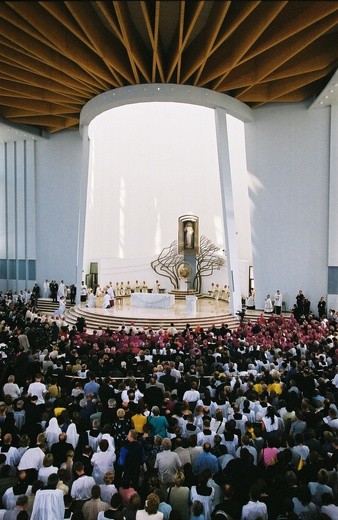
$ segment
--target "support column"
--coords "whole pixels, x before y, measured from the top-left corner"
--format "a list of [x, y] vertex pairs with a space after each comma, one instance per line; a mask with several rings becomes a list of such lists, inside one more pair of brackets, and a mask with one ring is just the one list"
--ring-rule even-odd
[[338, 149], [337, 145], [338, 139], [338, 105], [331, 105], [330, 147], [329, 194], [329, 215], [328, 238], [328, 284], [327, 311], [331, 308], [338, 310], [338, 228], [337, 224], [338, 218]]
[[238, 253], [235, 223], [234, 207], [231, 171], [229, 156], [229, 151], [227, 130], [226, 111], [220, 108], [215, 108], [215, 114], [216, 134], [218, 154], [220, 181], [222, 198], [223, 220], [225, 233], [228, 273], [230, 292], [230, 310], [233, 314], [242, 309], [240, 283]]
[[87, 196], [88, 182], [89, 157], [90, 143], [88, 132], [88, 126], [84, 125], [82, 129], [82, 154], [81, 175], [80, 200], [79, 204], [78, 225], [77, 257], [76, 272], [76, 285], [77, 289], [76, 302], [80, 303], [80, 295], [81, 283], [84, 279], [85, 273], [83, 272], [84, 250], [85, 227], [86, 217]]

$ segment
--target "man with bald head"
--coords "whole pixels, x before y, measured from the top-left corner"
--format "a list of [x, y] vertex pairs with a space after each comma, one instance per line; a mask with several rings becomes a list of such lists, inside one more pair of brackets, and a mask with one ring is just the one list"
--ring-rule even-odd
[[6, 433], [8, 434], [5, 434], [3, 440], [3, 444], [0, 449], [0, 452], [4, 454], [6, 457], [6, 464], [11, 466], [12, 467], [16, 467], [18, 464], [20, 460], [20, 454], [17, 448], [13, 447], [12, 444], [12, 436], [10, 433]]
[[72, 444], [67, 442], [67, 436], [65, 432], [63, 432], [59, 434], [59, 442], [53, 444], [50, 450], [54, 458], [54, 464], [58, 467], [60, 467], [63, 462], [66, 462], [67, 458], [67, 452], [72, 451], [74, 451]]
[[203, 452], [197, 456], [193, 464], [193, 472], [198, 476], [202, 471], [206, 470], [210, 470], [214, 476], [218, 471], [218, 461], [216, 456], [211, 453], [211, 445], [208, 441], [203, 444]]

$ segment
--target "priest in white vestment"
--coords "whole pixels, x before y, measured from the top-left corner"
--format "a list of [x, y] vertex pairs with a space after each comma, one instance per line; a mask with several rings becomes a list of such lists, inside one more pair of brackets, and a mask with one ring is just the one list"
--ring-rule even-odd
[[64, 497], [62, 490], [58, 489], [51, 489], [47, 487], [46, 489], [38, 490], [35, 497], [34, 502], [32, 513], [30, 520], [64, 520], [64, 515], [65, 509], [63, 495]]

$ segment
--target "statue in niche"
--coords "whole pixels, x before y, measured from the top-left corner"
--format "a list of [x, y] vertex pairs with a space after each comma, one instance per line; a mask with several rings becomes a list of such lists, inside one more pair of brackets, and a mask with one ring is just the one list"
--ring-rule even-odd
[[194, 249], [194, 234], [195, 236], [194, 227], [192, 223], [193, 222], [188, 221], [185, 226], [184, 229], [184, 247], [187, 249]]

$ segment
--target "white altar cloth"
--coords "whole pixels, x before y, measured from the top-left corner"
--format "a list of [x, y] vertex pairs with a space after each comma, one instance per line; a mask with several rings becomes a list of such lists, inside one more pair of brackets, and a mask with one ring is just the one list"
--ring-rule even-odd
[[158, 308], [165, 309], [173, 307], [175, 303], [175, 296], [170, 294], [146, 293], [131, 293], [131, 305], [136, 307], [151, 308]]

